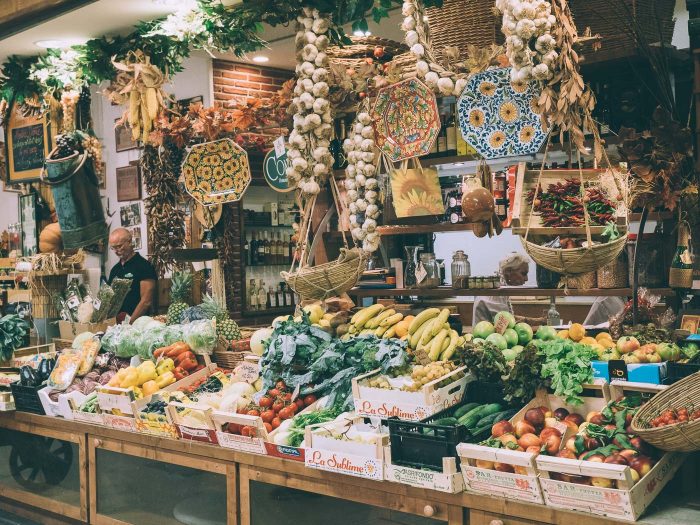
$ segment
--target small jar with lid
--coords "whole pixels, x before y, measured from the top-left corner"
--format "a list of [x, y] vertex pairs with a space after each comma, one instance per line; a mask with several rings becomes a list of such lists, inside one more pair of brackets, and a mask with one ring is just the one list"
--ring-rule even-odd
[[452, 287], [455, 289], [463, 289], [469, 287], [470, 265], [468, 257], [463, 250], [457, 250], [453, 256], [451, 267]]
[[420, 255], [420, 260], [419, 267], [416, 272], [417, 281], [417, 288], [437, 288], [440, 284], [440, 277], [439, 268], [434, 254], [426, 252]]

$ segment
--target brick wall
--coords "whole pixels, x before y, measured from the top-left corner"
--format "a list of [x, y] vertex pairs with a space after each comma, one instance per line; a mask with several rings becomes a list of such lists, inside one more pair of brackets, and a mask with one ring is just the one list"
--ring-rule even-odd
[[279, 90], [283, 83], [293, 76], [293, 72], [289, 71], [219, 60], [213, 60], [213, 69], [214, 102], [224, 107], [236, 99], [247, 98], [269, 97]]

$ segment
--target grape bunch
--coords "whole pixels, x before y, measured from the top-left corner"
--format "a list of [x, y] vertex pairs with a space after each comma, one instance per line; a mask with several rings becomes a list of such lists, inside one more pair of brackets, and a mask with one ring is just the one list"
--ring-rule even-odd
[[76, 141], [71, 135], [67, 134], [63, 134], [56, 137], [56, 150], [52, 156], [53, 159], [59, 158], [63, 158], [71, 156], [78, 148], [78, 145]]

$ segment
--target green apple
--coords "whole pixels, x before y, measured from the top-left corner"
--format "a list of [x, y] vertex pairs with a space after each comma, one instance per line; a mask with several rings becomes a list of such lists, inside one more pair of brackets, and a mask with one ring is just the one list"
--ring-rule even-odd
[[508, 347], [510, 348], [518, 344], [518, 335], [515, 330], [511, 328], [507, 328], [503, 334], [503, 335], [506, 340]]
[[612, 348], [610, 349], [606, 349], [600, 354], [600, 358], [602, 361], [619, 360], [621, 357], [620, 353], [616, 350], [616, 349]]
[[497, 333], [493, 333], [486, 338], [486, 342], [488, 342], [492, 344], [501, 350], [505, 350], [508, 346], [505, 337]]
[[530, 325], [524, 322], [520, 322], [515, 325], [514, 329], [518, 336], [518, 343], [521, 345], [525, 345], [530, 342], [533, 338], [533, 331]]
[[494, 333], [495, 331], [494, 325], [488, 321], [481, 321], [474, 326], [472, 332], [476, 338], [480, 338], [485, 339], [490, 335]]
[[504, 357], [506, 361], [510, 362], [515, 360], [518, 354], [518, 352], [514, 350], [516, 349], [514, 348], [509, 348], [502, 351]]
[[518, 354], [524, 350], [524, 347], [521, 345], [516, 345], [512, 347], [512, 350], [516, 351]]
[[550, 340], [554, 340], [556, 337], [556, 330], [550, 326], [542, 325], [538, 329], [535, 335], [535, 338], [546, 341]]
[[680, 359], [681, 355], [681, 351], [679, 346], [675, 344], [671, 343], [661, 343], [657, 345], [656, 350], [661, 357], [662, 361], [676, 361]]

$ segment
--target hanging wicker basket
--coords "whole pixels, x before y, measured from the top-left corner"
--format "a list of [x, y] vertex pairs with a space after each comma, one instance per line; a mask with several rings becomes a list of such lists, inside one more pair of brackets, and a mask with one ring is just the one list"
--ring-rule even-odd
[[537, 264], [551, 271], [567, 275], [575, 275], [595, 271], [599, 268], [615, 261], [625, 247], [627, 240], [627, 233], [614, 241], [603, 244], [597, 244], [584, 248], [567, 249], [551, 248], [539, 245], [524, 238], [520, 238], [524, 249]]
[[667, 409], [676, 409], [695, 406], [700, 398], [700, 371], [683, 379], [655, 396], [638, 410], [631, 423], [632, 431], [646, 442], [651, 444], [663, 451], [670, 451], [685, 452], [700, 451], [700, 419], [656, 428], [651, 426], [651, 420]]

